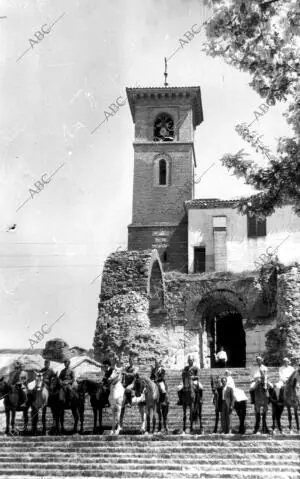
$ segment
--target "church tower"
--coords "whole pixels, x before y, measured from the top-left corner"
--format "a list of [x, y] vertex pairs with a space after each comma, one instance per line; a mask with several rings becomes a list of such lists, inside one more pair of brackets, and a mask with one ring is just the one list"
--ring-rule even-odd
[[187, 215], [184, 205], [184, 201], [193, 199], [194, 193], [194, 169], [196, 165], [196, 160], [194, 146], [194, 132], [196, 128], [203, 120], [202, 105], [200, 87], [168, 87], [166, 82], [164, 87], [134, 88], [127, 88], [126, 90], [133, 121], [135, 125], [134, 152], [134, 167], [132, 223], [128, 227], [128, 250], [157, 249], [165, 270], [180, 270], [184, 272], [188, 272], [188, 232]]

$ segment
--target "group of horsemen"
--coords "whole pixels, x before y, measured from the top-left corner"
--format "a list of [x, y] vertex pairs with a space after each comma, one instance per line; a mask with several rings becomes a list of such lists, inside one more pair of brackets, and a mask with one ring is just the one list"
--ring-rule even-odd
[[[252, 379], [249, 390], [252, 404], [254, 404], [254, 396], [255, 390], [259, 382], [263, 381], [264, 387], [266, 391], [271, 387], [275, 389], [278, 401], [283, 403], [283, 388], [287, 380], [295, 371], [288, 358], [283, 358], [283, 364], [279, 369], [279, 381], [273, 386], [268, 379], [268, 368], [263, 364], [263, 360], [261, 356], [257, 356], [256, 360], [257, 364]], [[139, 368], [135, 363], [135, 356], [129, 356], [129, 365], [123, 369], [122, 382], [124, 389], [124, 404], [130, 407], [134, 403], [143, 402], [143, 398], [136, 398], [133, 393], [134, 382], [139, 372]], [[192, 383], [195, 390], [201, 392], [202, 398], [203, 387], [200, 381], [200, 369], [195, 365], [193, 356], [188, 355], [188, 364], [182, 371], [182, 382], [178, 388], [178, 401], [177, 405], [182, 405], [182, 400], [185, 388]], [[18, 385], [22, 391], [20, 408], [25, 407], [28, 395], [28, 374], [23, 368], [21, 362], [16, 361], [14, 370], [10, 373], [8, 381], [11, 386]], [[234, 398], [231, 401], [247, 401], [247, 397], [241, 389], [235, 388], [235, 384], [230, 372], [227, 369], [224, 374], [220, 379], [221, 383], [221, 402], [226, 403], [226, 396]], [[69, 360], [64, 360], [64, 367], [59, 375], [59, 379], [61, 380], [69, 400], [78, 387], [75, 377], [74, 371], [71, 369]], [[155, 360], [155, 365], [151, 367], [150, 379], [157, 384], [162, 403], [166, 397], [167, 389], [165, 378], [166, 372], [160, 360]], [[109, 406], [109, 379], [115, 369], [109, 359], [103, 360], [104, 375], [101, 382], [106, 393], [106, 406]], [[40, 371], [45, 387], [49, 390], [52, 377], [56, 374], [50, 366], [50, 362], [47, 358], [44, 363], [44, 367]], [[232, 410], [233, 404], [228, 409], [228, 421]]]

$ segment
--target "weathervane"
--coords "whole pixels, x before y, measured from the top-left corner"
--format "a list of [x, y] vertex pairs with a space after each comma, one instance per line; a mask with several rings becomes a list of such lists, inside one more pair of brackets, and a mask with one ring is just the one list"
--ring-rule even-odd
[[167, 60], [165, 56], [165, 73], [164, 71], [165, 81], [164, 86], [166, 87], [168, 86], [167, 79], [168, 74], [167, 71]]

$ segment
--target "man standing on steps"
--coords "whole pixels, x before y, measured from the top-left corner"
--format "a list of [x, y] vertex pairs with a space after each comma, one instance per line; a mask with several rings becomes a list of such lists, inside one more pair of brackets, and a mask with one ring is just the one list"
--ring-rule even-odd
[[227, 385], [227, 380], [226, 376], [221, 378], [222, 388], [222, 409], [221, 416], [222, 432], [226, 434], [231, 434], [231, 417], [234, 404], [234, 395], [233, 388]]
[[252, 380], [249, 391], [250, 393], [251, 400], [251, 404], [255, 404], [255, 398], [254, 394], [257, 383], [262, 379], [260, 378], [264, 377], [264, 386], [267, 391], [267, 374], [268, 368], [263, 364], [263, 360], [261, 356], [257, 356], [256, 358], [257, 364], [253, 374]]
[[134, 365], [134, 355], [130, 354], [129, 357], [129, 366], [126, 367], [123, 373], [123, 380], [122, 382], [125, 389], [124, 393], [125, 397], [125, 398], [124, 407], [127, 403], [130, 408], [132, 404], [132, 391], [134, 383], [134, 381], [139, 370], [137, 366]]
[[191, 382], [192, 381], [196, 389], [197, 389], [202, 392], [203, 388], [202, 384], [200, 382], [200, 372], [199, 368], [195, 365], [194, 364], [194, 358], [191, 354], [188, 357], [188, 365], [183, 369], [182, 374], [182, 384], [179, 386], [178, 391], [178, 397], [179, 399], [177, 405], [182, 405], [182, 398], [184, 385]]
[[218, 367], [220, 368], [224, 368], [226, 367], [227, 359], [227, 354], [222, 345], [220, 348], [220, 350], [215, 356], [216, 362]]
[[279, 368], [279, 382], [276, 383], [275, 386], [276, 395], [278, 400], [283, 403], [283, 388], [286, 382], [293, 373], [296, 370], [290, 365], [290, 361], [286, 356], [283, 360], [283, 364], [284, 365]]

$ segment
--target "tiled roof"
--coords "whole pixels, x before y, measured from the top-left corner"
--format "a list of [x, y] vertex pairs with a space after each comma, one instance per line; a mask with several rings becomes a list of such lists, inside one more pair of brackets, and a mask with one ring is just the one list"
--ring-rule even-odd
[[233, 200], [229, 200], [213, 198], [201, 198], [203, 199], [198, 199], [190, 200], [185, 202], [185, 205], [187, 209], [201, 209], [222, 208], [230, 208], [234, 207], [237, 203], [238, 199]]

